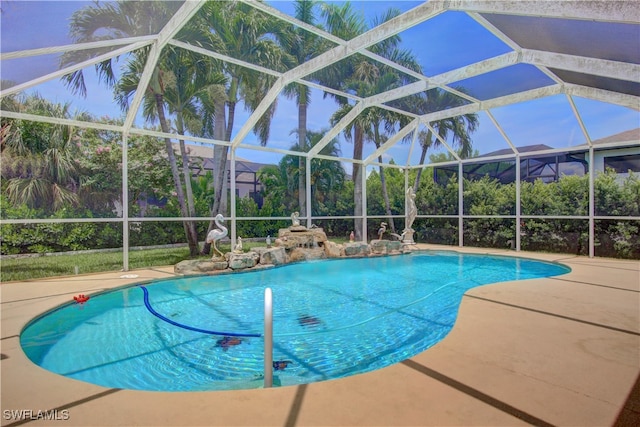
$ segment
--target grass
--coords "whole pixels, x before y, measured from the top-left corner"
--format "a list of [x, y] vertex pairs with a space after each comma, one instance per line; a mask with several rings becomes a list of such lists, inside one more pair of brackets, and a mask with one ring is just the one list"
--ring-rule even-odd
[[[123, 252], [108, 252], [86, 253], [81, 252], [74, 254], [30, 257], [8, 258], [2, 258], [0, 269], [0, 282], [31, 280], [52, 277], [112, 271], [121, 271], [123, 264]], [[188, 248], [184, 247], [159, 249], [137, 250], [129, 252], [129, 269], [135, 269], [171, 265], [190, 258]], [[220, 249], [224, 252], [230, 251], [230, 245], [221, 244]], [[245, 250], [259, 245], [248, 243], [244, 245]], [[204, 260], [210, 256], [202, 256]]]
[[[0, 263], [0, 282], [21, 281], [72, 275], [114, 271], [121, 271], [123, 264], [123, 252], [99, 252], [93, 253], [79, 252], [71, 254], [29, 257], [7, 258], [3, 257]], [[190, 259], [188, 248], [184, 247], [168, 247], [170, 248], [137, 250], [129, 252], [129, 269], [135, 269], [172, 265], [174, 265], [183, 260]], [[245, 252], [256, 246], [264, 246], [264, 244], [244, 241], [242, 246]], [[230, 244], [220, 244], [219, 248], [223, 253], [231, 251]], [[338, 238], [332, 238], [331, 241], [338, 243], [345, 243], [348, 239]], [[207, 259], [211, 256], [202, 256], [203, 259]]]

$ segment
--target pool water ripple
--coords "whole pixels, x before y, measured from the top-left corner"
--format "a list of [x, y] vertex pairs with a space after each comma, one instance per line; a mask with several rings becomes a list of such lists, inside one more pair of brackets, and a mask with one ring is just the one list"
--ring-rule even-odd
[[[518, 258], [464, 255], [447, 252], [421, 252], [408, 255], [305, 263], [247, 273], [163, 280], [145, 284], [149, 301], [155, 311], [174, 322], [200, 329], [255, 334], [263, 333], [263, 297], [266, 286], [272, 288], [274, 297], [274, 360], [286, 361], [286, 369], [273, 372], [280, 385], [294, 385], [343, 377], [376, 369], [399, 362], [431, 347], [443, 339], [453, 327], [462, 295], [469, 289], [483, 284], [564, 274], [570, 270], [561, 265]], [[33, 362], [55, 373], [107, 387], [146, 390], [177, 391], [222, 390], [259, 387], [263, 382], [263, 337], [236, 338], [205, 334], [177, 327], [152, 315], [145, 305], [143, 291], [138, 285], [92, 296], [83, 307], [68, 303], [32, 321], [21, 333], [21, 347]]]

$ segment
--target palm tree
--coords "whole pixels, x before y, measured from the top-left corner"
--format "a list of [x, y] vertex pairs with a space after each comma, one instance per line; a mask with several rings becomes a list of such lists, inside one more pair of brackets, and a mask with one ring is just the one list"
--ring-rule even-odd
[[[79, 205], [78, 191], [80, 184], [79, 173], [76, 161], [79, 154], [76, 142], [78, 136], [77, 129], [67, 125], [36, 123], [20, 120], [2, 123], [7, 132], [3, 140], [4, 149], [2, 155], [2, 177], [6, 182], [6, 190], [9, 200], [16, 205], [24, 204], [32, 208], [41, 208], [52, 212], [64, 206], [75, 206]], [[36, 95], [25, 98], [23, 103], [16, 101], [15, 107], [26, 113], [66, 119], [70, 118], [69, 104], [53, 104]]]
[[[433, 129], [438, 133], [439, 137], [445, 140], [451, 135], [453, 144], [459, 146], [458, 152], [461, 158], [468, 158], [472, 152], [472, 143], [470, 135], [477, 130], [479, 123], [478, 115], [475, 113], [469, 113], [464, 115], [442, 119], [431, 123]], [[426, 92], [422, 92], [416, 97], [411, 98], [415, 111], [419, 114], [426, 114], [432, 111], [437, 111], [462, 105], [463, 101], [461, 98], [447, 91], [436, 88]], [[428, 149], [432, 147], [437, 147], [441, 145], [440, 139], [434, 137], [431, 129], [419, 132], [418, 139], [421, 145], [421, 150], [420, 165], [424, 164]], [[419, 168], [414, 182], [413, 189], [417, 193], [419, 186], [423, 168]], [[455, 88], [461, 92], [465, 92], [464, 88]]]
[[[119, 1], [115, 3], [103, 4], [97, 3], [77, 11], [71, 18], [70, 35], [75, 42], [89, 42], [110, 37], [138, 36], [157, 33], [182, 4], [178, 2], [139, 2]], [[145, 95], [155, 103], [155, 111], [162, 131], [166, 133], [171, 132], [165, 113], [165, 101], [164, 94], [166, 87], [167, 69], [160, 60], [155, 67]], [[119, 98], [121, 106], [126, 107], [129, 91], [138, 82], [150, 49], [146, 48], [132, 54], [133, 58], [128, 64], [128, 80], [119, 83], [121, 94]], [[190, 210], [186, 200], [171, 138], [165, 138], [165, 147], [169, 160], [182, 217], [189, 217]], [[107, 60], [96, 66], [100, 78], [110, 86], [116, 85], [112, 60]], [[183, 224], [192, 257], [198, 253], [198, 238], [194, 224], [186, 220]], [[83, 74], [80, 70], [64, 77], [68, 84], [74, 91], [87, 95]], [[63, 66], [79, 62], [97, 53], [78, 51], [64, 54], [61, 61]], [[189, 199], [189, 205], [193, 207], [193, 201]]]
[[[314, 200], [317, 207], [316, 214], [323, 214], [320, 211], [322, 206], [326, 206], [329, 201], [335, 204], [339, 190], [344, 184], [346, 173], [341, 163], [337, 161], [333, 161], [325, 159], [315, 158], [311, 160], [311, 171], [310, 175], [311, 181], [312, 200]], [[321, 149], [319, 154], [335, 157], [340, 157], [339, 141], [335, 138]], [[326, 129], [319, 132], [307, 132], [307, 145], [312, 148], [323, 138], [327, 131]]]
[[[323, 48], [322, 39], [310, 32], [299, 27], [293, 27], [285, 40], [280, 40], [284, 50], [292, 57], [295, 67], [301, 65], [320, 53]], [[298, 123], [297, 132], [300, 151], [307, 152], [307, 114], [311, 99], [311, 94], [308, 86], [296, 83], [292, 83], [283, 89], [285, 95], [296, 100], [298, 111]], [[315, 11], [318, 2], [314, 0], [295, 0], [295, 18], [310, 25], [317, 25]], [[299, 164], [298, 183], [298, 203], [301, 216], [306, 216], [306, 209], [305, 158], [301, 155], [298, 159]]]
[[[320, 74], [320, 79], [326, 81], [329, 86], [341, 81], [343, 91], [355, 93], [363, 98], [395, 88], [407, 83], [406, 77], [390, 67], [372, 61], [362, 55], [355, 55], [350, 57], [340, 72]], [[397, 114], [393, 114], [373, 106], [360, 114], [345, 130], [345, 136], [354, 143], [353, 160], [362, 160], [363, 145], [366, 140], [373, 141], [378, 148], [384, 140], [380, 131], [382, 125], [389, 131], [399, 124], [406, 124], [406, 119]], [[341, 38], [349, 39], [368, 30], [362, 18], [354, 13], [348, 2], [342, 6], [328, 5], [323, 10], [329, 31]], [[416, 71], [420, 71], [420, 67], [415, 58], [410, 52], [399, 48], [400, 40], [399, 36], [395, 35], [370, 47], [371, 51]], [[353, 168], [355, 217], [363, 215], [361, 165], [354, 161]], [[334, 125], [351, 110], [352, 106], [338, 98], [341, 105], [332, 118]], [[389, 9], [386, 13], [372, 22], [376, 26], [391, 19], [401, 13], [395, 9]], [[387, 213], [391, 217], [390, 204], [382, 167], [380, 167], [381, 182]], [[361, 241], [362, 219], [355, 218], [355, 238]], [[393, 222], [390, 217], [390, 226], [394, 228]]]
[[[209, 2], [202, 7], [197, 25], [204, 30], [196, 43], [228, 56], [276, 70], [284, 70], [291, 61], [274, 40], [284, 38], [285, 28], [280, 22], [265, 15], [250, 6], [234, 2]], [[222, 63], [222, 71], [227, 79], [226, 86], [211, 88], [208, 104], [213, 108], [208, 112], [212, 117], [212, 125], [206, 132], [211, 134], [217, 140], [230, 141], [234, 124], [236, 106], [241, 100], [247, 110], [254, 111], [274, 82], [274, 78], [232, 63]], [[213, 215], [227, 212], [226, 193], [226, 163], [228, 155], [228, 145], [214, 145], [214, 176], [215, 196], [211, 211]], [[266, 113], [259, 120], [254, 130], [263, 145], [267, 143], [271, 118], [277, 105], [273, 103]], [[210, 245], [205, 244], [201, 253], [209, 253]], [[209, 230], [216, 226], [212, 221]]]
[[[328, 3], [323, 4], [321, 9], [327, 30], [332, 34], [344, 40], [349, 40], [367, 31], [368, 27], [362, 15], [358, 13], [352, 8], [350, 2], [339, 5]], [[336, 87], [349, 90], [348, 85], [354, 83], [349, 81], [350, 77], [354, 75], [356, 65], [361, 57], [357, 54], [340, 61], [339, 67], [335, 66], [326, 68], [319, 73], [315, 73], [316, 79], [327, 86]], [[354, 184], [354, 227], [356, 240], [362, 240], [362, 232], [363, 218], [358, 218], [363, 215], [362, 197], [363, 193], [362, 180], [362, 166], [355, 161], [352, 165], [352, 177]], [[357, 118], [344, 131], [347, 140], [353, 141], [353, 160], [362, 160], [364, 134], [361, 122]], [[333, 126], [342, 117], [348, 113], [352, 107], [345, 98], [330, 95], [338, 102], [339, 108], [331, 119]]]
[[[286, 195], [295, 194], [298, 190], [298, 175], [304, 173], [304, 169], [299, 169], [298, 156], [286, 155], [281, 160], [277, 166], [266, 166], [260, 170], [260, 181], [263, 185], [269, 197], [273, 200], [277, 200], [283, 211], [290, 211], [295, 208], [296, 197], [287, 197]], [[344, 183], [345, 172], [340, 162], [314, 158], [311, 162], [311, 184], [312, 198], [317, 206], [338, 195], [338, 189]], [[314, 147], [323, 138], [327, 131], [323, 130], [319, 132], [307, 131], [307, 141], [304, 147]], [[331, 156], [340, 156], [338, 140], [334, 139], [321, 149], [320, 154]], [[297, 143], [290, 147], [290, 151], [301, 151], [301, 146]]]

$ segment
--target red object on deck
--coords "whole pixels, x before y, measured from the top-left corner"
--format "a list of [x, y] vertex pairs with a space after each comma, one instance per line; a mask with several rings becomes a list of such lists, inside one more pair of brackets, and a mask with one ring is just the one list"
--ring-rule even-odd
[[81, 295], [75, 296], [72, 298], [79, 304], [83, 304], [87, 302], [90, 298], [90, 296], [87, 296], [83, 294], [79, 294]]

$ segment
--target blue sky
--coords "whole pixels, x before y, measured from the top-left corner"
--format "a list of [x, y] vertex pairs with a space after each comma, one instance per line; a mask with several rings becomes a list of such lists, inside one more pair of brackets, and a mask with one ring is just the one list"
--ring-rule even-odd
[[[401, 33], [403, 47], [413, 51], [427, 75], [431, 76], [507, 52], [507, 47], [464, 13], [447, 12]], [[516, 146], [535, 144], [546, 144], [552, 147], [569, 147], [584, 143], [583, 135], [566, 98], [562, 95], [496, 109], [492, 113]], [[2, 0], [2, 52], [41, 47], [69, 44], [67, 36], [68, 19], [72, 12], [90, 3], [77, 1], [46, 1]], [[520, 65], [501, 70], [492, 75], [462, 82], [465, 87], [480, 98], [499, 96], [522, 88], [543, 86], [549, 78], [531, 66]], [[575, 98], [576, 105], [593, 140], [639, 126], [638, 112], [590, 100]], [[120, 116], [109, 90], [98, 84], [92, 69], [86, 71], [89, 96], [85, 99], [74, 96], [57, 80], [38, 86], [35, 90], [53, 102], [71, 102], [76, 109], [89, 111], [97, 116]], [[2, 61], [1, 78], [21, 82], [54, 70], [57, 63], [55, 55], [15, 60]], [[290, 134], [297, 122], [297, 108], [293, 101], [280, 96], [277, 112], [273, 122], [269, 146], [288, 149], [296, 138]], [[474, 146], [481, 154], [508, 147], [485, 113], [479, 113], [480, 127], [473, 136]], [[329, 119], [337, 107], [331, 98], [324, 99], [321, 92], [314, 89], [310, 106], [308, 128], [316, 131], [329, 128]], [[354, 9], [363, 11], [369, 22], [386, 11], [390, 4], [402, 12], [421, 4], [414, 1], [353, 1]], [[386, 152], [384, 160], [403, 164], [407, 162], [409, 144], [404, 143]], [[281, 155], [243, 150], [239, 156], [262, 162], [277, 162]], [[286, 13], [293, 14], [293, 4], [287, 1], [269, 1], [271, 5]], [[249, 114], [239, 105], [234, 130], [238, 130]], [[343, 157], [352, 157], [352, 146], [340, 136]], [[251, 134], [244, 143], [255, 145], [257, 139]], [[415, 165], [418, 150], [414, 150], [410, 163]], [[365, 150], [365, 156], [374, 151], [369, 143]], [[137, 125], [144, 125], [139, 118]]]

